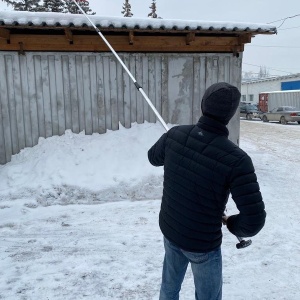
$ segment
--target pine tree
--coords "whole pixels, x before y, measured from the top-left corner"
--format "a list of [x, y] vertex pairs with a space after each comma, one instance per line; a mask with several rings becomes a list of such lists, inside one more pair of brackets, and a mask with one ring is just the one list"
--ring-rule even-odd
[[158, 18], [158, 17], [156, 13], [156, 0], [153, 0], [151, 6], [149, 7], [151, 10], [151, 11], [148, 15], [149, 18]]
[[120, 13], [122, 13], [124, 17], [131, 17], [134, 15], [131, 12], [131, 5], [129, 4], [129, 0], [125, 0], [125, 4], [124, 2], [122, 9], [123, 7], [123, 11]]
[[43, 11], [50, 12], [66, 12], [66, 6], [64, 1], [62, 0], [44, 0], [43, 3]]
[[[71, 0], [66, 0], [66, 12], [68, 12], [72, 14], [81, 14], [81, 12], [80, 10], [75, 3]], [[92, 11], [89, 6], [89, 1], [83, 0], [76, 0], [77, 2], [85, 13], [90, 15], [94, 15], [96, 13]]]
[[6, 2], [7, 4], [12, 5], [14, 10], [19, 11], [29, 11], [33, 12], [40, 11], [41, 6], [40, 4], [40, 0], [2, 0], [2, 2]]

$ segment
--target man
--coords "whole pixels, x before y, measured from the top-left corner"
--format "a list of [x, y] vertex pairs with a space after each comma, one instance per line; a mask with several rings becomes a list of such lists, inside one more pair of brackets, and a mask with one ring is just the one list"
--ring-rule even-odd
[[[222, 223], [226, 224], [231, 233], [240, 237], [250, 237], [256, 235], [264, 226], [266, 214], [255, 172], [251, 159], [246, 153], [228, 139], [228, 130], [226, 126], [237, 110], [241, 95], [237, 88], [227, 83], [217, 83], [209, 87], [204, 94], [201, 105], [203, 115], [196, 125], [186, 125], [173, 127], [158, 140], [151, 148], [148, 153], [149, 162], [155, 166], [164, 166], [164, 178], [163, 193], [159, 220], [159, 224], [164, 237], [165, 254], [160, 295], [160, 300], [168, 300], [179, 299], [179, 292], [188, 265], [190, 262], [194, 278], [196, 299], [203, 300], [217, 300], [222, 299], [222, 262], [221, 251], [222, 233], [221, 229]], [[223, 216], [228, 197], [230, 193], [238, 208], [239, 214], [228, 217]]]

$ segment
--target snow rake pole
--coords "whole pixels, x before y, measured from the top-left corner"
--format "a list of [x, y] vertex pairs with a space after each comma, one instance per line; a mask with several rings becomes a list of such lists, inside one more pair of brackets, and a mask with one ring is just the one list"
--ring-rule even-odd
[[117, 59], [120, 63], [129, 76], [133, 81], [137, 89], [143, 96], [155, 114], [158, 119], [166, 130], [167, 132], [169, 129], [167, 125], [164, 121], [161, 116], [158, 112], [155, 107], [142, 88], [137, 82], [137, 81], [130, 71], [128, 69], [124, 63], [107, 40], [96, 26], [94, 23], [88, 16], [81, 7], [75, 0], [72, 0], [81, 12], [87, 19], [94, 28], [98, 34], [102, 39]]

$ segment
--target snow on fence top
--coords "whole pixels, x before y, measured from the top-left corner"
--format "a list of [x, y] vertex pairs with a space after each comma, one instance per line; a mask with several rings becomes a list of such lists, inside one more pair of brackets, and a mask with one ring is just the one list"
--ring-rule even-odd
[[[171, 19], [138, 18], [112, 17], [93, 15], [89, 15], [89, 17], [95, 24], [98, 28], [117, 28], [130, 29], [153, 30], [176, 30], [180, 31], [187, 30], [222, 31], [231, 31], [259, 33], [268, 33], [273, 34], [277, 32], [276, 27], [265, 24], [255, 23], [234, 22], [216, 21], [187, 20]], [[91, 27], [91, 26], [85, 16], [81, 14], [79, 15], [74, 14], [37, 12], [23, 12], [17, 11], [13, 12], [3, 11], [0, 14], [0, 26], [6, 25], [7, 26], [35, 26], [76, 27]]]

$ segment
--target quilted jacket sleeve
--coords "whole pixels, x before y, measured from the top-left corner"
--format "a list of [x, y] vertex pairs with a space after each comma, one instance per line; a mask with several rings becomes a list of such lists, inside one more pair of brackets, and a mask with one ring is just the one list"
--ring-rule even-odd
[[167, 132], [160, 137], [160, 138], [150, 149], [148, 152], [148, 158], [150, 163], [155, 166], [162, 166], [164, 165], [165, 151], [165, 144], [167, 136]]
[[240, 213], [229, 217], [227, 221], [227, 226], [230, 232], [240, 237], [250, 237], [256, 235], [263, 227], [265, 223], [266, 213], [264, 204], [255, 172], [251, 158], [246, 154], [239, 162], [238, 166], [233, 168], [230, 184], [230, 188], [233, 199]]

